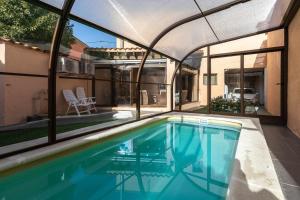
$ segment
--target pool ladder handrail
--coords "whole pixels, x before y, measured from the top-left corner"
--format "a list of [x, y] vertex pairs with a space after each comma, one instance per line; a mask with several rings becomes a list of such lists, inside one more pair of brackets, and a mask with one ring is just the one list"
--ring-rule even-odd
[[199, 119], [200, 126], [201, 125], [208, 125], [208, 119]]

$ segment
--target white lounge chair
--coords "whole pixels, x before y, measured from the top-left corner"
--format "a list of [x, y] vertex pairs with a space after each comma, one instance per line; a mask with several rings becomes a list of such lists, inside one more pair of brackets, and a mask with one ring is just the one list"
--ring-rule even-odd
[[[91, 108], [91, 104], [86, 101], [81, 101], [77, 99], [72, 90], [63, 90], [63, 94], [65, 99], [68, 104], [68, 108], [66, 112], [66, 116], [67, 115], [70, 109], [73, 108], [76, 110], [78, 116], [80, 116], [80, 113], [86, 113], [91, 114], [90, 110]], [[82, 112], [81, 110], [80, 112], [80, 108], [83, 108]]]
[[91, 105], [91, 110], [93, 110], [97, 111], [96, 106], [96, 98], [94, 97], [86, 97], [85, 91], [83, 87], [77, 87], [76, 90], [76, 94], [79, 100], [81, 101], [85, 101]]

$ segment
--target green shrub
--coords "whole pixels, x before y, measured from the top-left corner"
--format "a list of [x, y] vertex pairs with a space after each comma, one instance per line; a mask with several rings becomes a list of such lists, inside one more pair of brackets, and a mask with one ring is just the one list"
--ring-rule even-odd
[[213, 112], [226, 112], [235, 113], [239, 113], [241, 112], [240, 103], [240, 99], [239, 99], [235, 101], [231, 99], [225, 99], [221, 96], [220, 96], [213, 98], [211, 102], [211, 108]]
[[[220, 96], [213, 98], [211, 101], [211, 108], [213, 112], [221, 112], [240, 113], [241, 111], [241, 103], [240, 99], [236, 100], [229, 99], [225, 99], [221, 96]], [[244, 107], [249, 106], [258, 106], [258, 103], [248, 102], [250, 101], [244, 101]]]

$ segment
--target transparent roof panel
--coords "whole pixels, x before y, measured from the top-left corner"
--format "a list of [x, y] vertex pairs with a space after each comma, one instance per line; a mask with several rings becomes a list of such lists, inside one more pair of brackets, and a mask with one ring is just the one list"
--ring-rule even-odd
[[180, 60], [184, 58], [185, 55], [191, 51], [196, 48], [209, 43], [216, 42], [217, 39], [210, 28], [205, 19], [201, 18], [182, 25], [174, 29], [164, 36], [157, 44], [154, 48], [156, 50], [164, 53]]
[[40, 1], [48, 4], [61, 9], [63, 7], [64, 1], [65, 0], [40, 0]]
[[[76, 0], [71, 11], [72, 14], [134, 41], [148, 47], [155, 38], [164, 30], [169, 26], [181, 20], [200, 13], [198, 8], [195, 3], [196, 1], [203, 12], [238, 0]], [[238, 4], [231, 7], [213, 14], [206, 16], [207, 19], [220, 41], [234, 38], [280, 26], [291, 0], [253, 0]], [[164, 36], [155, 47], [155, 49], [172, 57], [177, 59], [181, 59], [190, 51], [194, 48], [209, 44], [213, 42], [217, 42], [217, 39], [204, 19], [198, 19], [182, 25], [174, 29]], [[62, 8], [64, 0], [39, 0], [55, 7]]]
[[209, 22], [216, 33], [220, 40], [223, 40], [261, 31], [280, 26], [284, 15], [289, 5], [290, 0], [253, 0], [246, 3], [239, 4], [230, 8], [214, 14], [207, 16]]
[[206, 11], [212, 9], [226, 4], [237, 0], [196, 0], [202, 11]]
[[79, 17], [94, 23], [100, 26], [126, 37], [147, 46], [153, 41], [155, 37], [167, 27], [180, 20], [195, 14], [200, 13], [193, 0], [115, 0], [76, 0], [71, 12], [71, 13]]
[[204, 52], [201, 50], [199, 50], [193, 53], [184, 60], [183, 63], [191, 67], [191, 68], [198, 69], [200, 68], [200, 65], [203, 58]]

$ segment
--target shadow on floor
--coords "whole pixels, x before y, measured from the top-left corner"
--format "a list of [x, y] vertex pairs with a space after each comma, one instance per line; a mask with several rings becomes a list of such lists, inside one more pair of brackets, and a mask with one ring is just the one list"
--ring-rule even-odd
[[300, 139], [296, 136], [288, 129], [280, 126], [262, 125], [265, 137], [270, 150], [271, 157], [281, 185], [285, 196], [289, 200], [300, 200]]
[[270, 191], [255, 184], [251, 184], [251, 185], [248, 183], [247, 178], [244, 172], [242, 171], [240, 161], [236, 159], [235, 160], [235, 170], [233, 171], [237, 172], [238, 176], [238, 177], [233, 176], [231, 182], [229, 197], [230, 200], [278, 200], [278, 198]]

